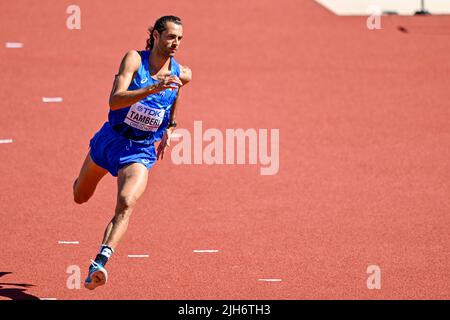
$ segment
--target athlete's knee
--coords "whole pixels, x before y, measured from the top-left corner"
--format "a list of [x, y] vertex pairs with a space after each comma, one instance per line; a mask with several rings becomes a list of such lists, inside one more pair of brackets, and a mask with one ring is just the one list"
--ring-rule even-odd
[[81, 204], [86, 202], [91, 198], [92, 194], [88, 194], [84, 192], [81, 192], [74, 188], [73, 192], [74, 202], [78, 204]]
[[117, 199], [117, 213], [120, 214], [131, 214], [132, 209], [134, 208], [137, 202], [137, 197], [133, 195], [119, 195]]
[[80, 194], [74, 193], [74, 202], [78, 204], [82, 204], [86, 202], [90, 199], [90, 196], [88, 196]]

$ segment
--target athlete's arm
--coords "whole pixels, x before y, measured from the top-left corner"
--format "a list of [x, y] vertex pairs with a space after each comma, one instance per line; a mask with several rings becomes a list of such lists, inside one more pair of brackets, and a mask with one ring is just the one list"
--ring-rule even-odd
[[[192, 72], [190, 68], [189, 67], [180, 65], [180, 76], [179, 78], [183, 84], [183, 86], [189, 82], [192, 78]], [[175, 121], [176, 119], [176, 115], [177, 105], [180, 99], [181, 87], [178, 89], [178, 93], [173, 105], [172, 105], [170, 117], [170, 121]]]
[[130, 50], [125, 56], [120, 64], [119, 73], [116, 75], [110, 95], [109, 104], [111, 110], [115, 110], [127, 107], [141, 100], [151, 94], [153, 94], [168, 88], [176, 88], [181, 85], [180, 80], [175, 77], [162, 76], [161, 80], [159, 83], [151, 85], [147, 87], [130, 91], [127, 90], [135, 74], [139, 68], [141, 63], [141, 59], [139, 53], [134, 50]]
[[190, 68], [189, 67], [180, 65], [180, 77], [179, 77], [183, 84], [184, 85], [188, 83], [192, 78], [192, 72]]
[[[158, 145], [157, 152], [157, 159], [163, 159], [166, 148], [170, 146], [171, 135], [174, 127], [171, 127], [166, 130], [160, 144]], [[179, 78], [183, 84], [183, 86], [189, 82], [192, 78], [192, 73], [191, 69], [186, 66], [180, 65], [180, 76]], [[176, 117], [176, 112], [178, 104], [180, 99], [181, 87], [180, 87], [176, 98], [172, 106], [170, 116], [170, 121], [175, 121]]]

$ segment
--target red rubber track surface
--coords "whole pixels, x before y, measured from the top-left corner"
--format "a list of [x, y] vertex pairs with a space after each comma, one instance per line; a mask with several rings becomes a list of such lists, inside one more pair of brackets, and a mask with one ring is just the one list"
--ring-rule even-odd
[[[450, 69], [450, 16], [382, 17], [382, 30], [367, 30], [365, 17], [337, 17], [311, 0], [186, 1], [76, 1], [81, 9], [81, 30], [66, 29], [67, 8], [73, 1], [12, 1], [0, 2], [1, 106], [0, 139], [14, 139], [12, 144], [0, 144], [0, 299], [49, 298], [74, 299], [449, 299], [450, 119], [448, 80]], [[108, 265], [109, 284], [94, 291], [67, 289], [68, 266], [79, 265], [84, 279], [89, 261], [97, 252], [105, 226], [114, 212], [117, 180], [108, 174], [100, 183], [92, 200], [80, 206], [73, 202], [72, 187], [88, 149], [89, 140], [107, 118], [110, 87], [122, 57], [129, 49], [144, 49], [147, 27], [163, 14], [176, 14], [184, 20], [184, 38], [176, 60], [192, 68], [194, 79], [184, 90], [177, 117], [181, 126], [192, 131], [194, 119], [203, 121], [203, 128], [280, 128], [280, 171], [274, 176], [260, 176], [259, 165], [173, 165], [169, 156], [150, 170], [148, 187], [133, 213], [127, 234]], [[366, 285], [368, 265], [380, 266], [382, 290], [369, 290]], [[24, 42], [23, 49], [5, 49], [4, 41]], [[64, 97], [63, 103], [42, 103], [42, 97]], [[218, 254], [194, 254], [193, 249], [218, 249]], [[149, 254], [147, 259], [130, 259], [128, 254]], [[280, 278], [282, 282], [260, 282], [259, 278]], [[61, 240], [81, 242], [77, 245], [58, 245]], [[409, 32], [399, 32], [400, 25]]]

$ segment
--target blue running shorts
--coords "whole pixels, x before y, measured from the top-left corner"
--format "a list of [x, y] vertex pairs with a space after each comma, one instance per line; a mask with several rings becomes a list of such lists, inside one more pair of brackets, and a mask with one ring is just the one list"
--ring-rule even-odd
[[122, 136], [111, 128], [109, 122], [105, 122], [101, 129], [94, 135], [89, 144], [90, 148], [90, 155], [93, 161], [98, 165], [109, 171], [113, 177], [117, 177], [118, 171], [127, 164], [134, 163], [141, 163], [146, 166], [147, 169], [150, 169], [156, 161], [156, 153], [154, 144], [146, 145], [133, 141]]

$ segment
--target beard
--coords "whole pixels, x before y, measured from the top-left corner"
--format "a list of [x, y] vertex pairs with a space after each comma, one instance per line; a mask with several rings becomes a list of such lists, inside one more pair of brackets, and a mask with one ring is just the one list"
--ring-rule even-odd
[[166, 47], [162, 45], [157, 45], [158, 51], [159, 52], [161, 56], [169, 58], [174, 56], [176, 52], [173, 52], [171, 51], [171, 47]]

